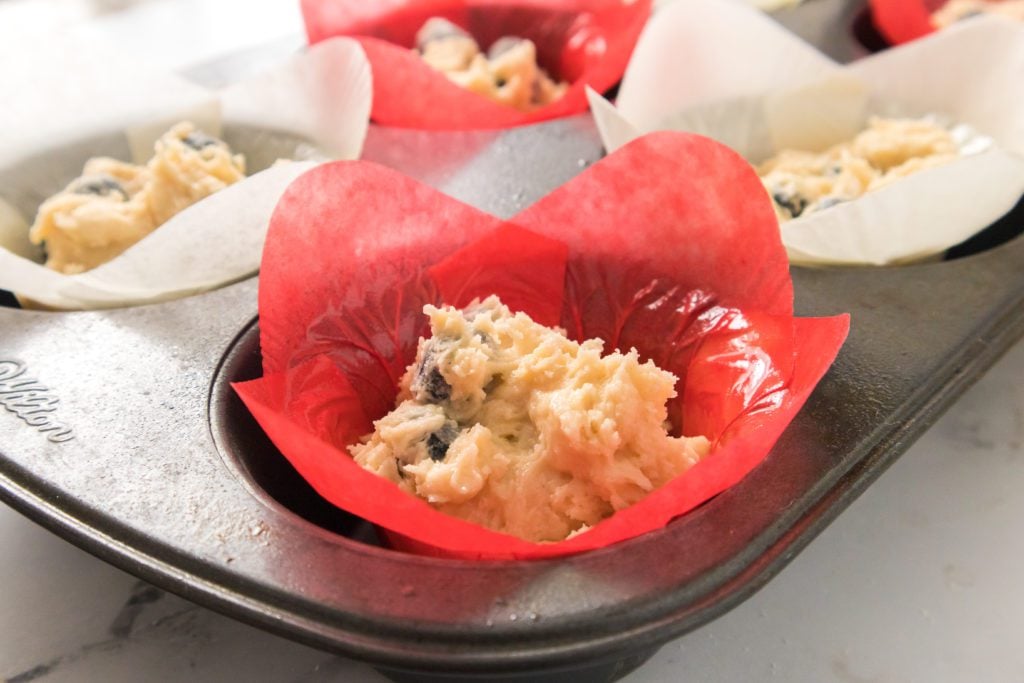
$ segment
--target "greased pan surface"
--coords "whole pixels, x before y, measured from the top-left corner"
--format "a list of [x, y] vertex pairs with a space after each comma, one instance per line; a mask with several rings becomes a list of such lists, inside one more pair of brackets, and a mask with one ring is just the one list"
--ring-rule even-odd
[[[660, 644], [727, 611], [770, 579], [921, 433], [953, 399], [1024, 332], [1024, 237], [956, 261], [887, 269], [794, 269], [798, 315], [852, 313], [852, 333], [837, 362], [763, 465], [740, 484], [662, 530], [604, 550], [560, 560], [528, 563], [464, 563], [406, 556], [366, 544], [365, 524], [316, 503], [284, 469], [259, 470], [274, 454], [225, 385], [258, 369], [255, 280], [166, 304], [110, 311], [59, 314], [0, 309], [0, 459], [0, 497], [58, 533], [125, 569], [182, 595], [283, 635], [428, 679], [430, 674], [463, 673], [524, 678], [544, 670], [578, 680], [613, 680], [643, 660]], [[506, 132], [428, 135], [375, 129], [367, 143], [367, 157], [395, 166], [487, 211], [511, 216], [600, 156], [596, 135], [585, 117]], [[1019, 234], [1024, 223], [1020, 206], [1002, 227]]]

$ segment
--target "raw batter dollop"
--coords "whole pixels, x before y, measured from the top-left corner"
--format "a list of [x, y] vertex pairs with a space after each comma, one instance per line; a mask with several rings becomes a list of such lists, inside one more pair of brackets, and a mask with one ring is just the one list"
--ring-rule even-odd
[[513, 313], [493, 295], [464, 309], [425, 307], [433, 335], [420, 340], [416, 359], [402, 378], [396, 409], [375, 423], [375, 431], [349, 450], [358, 464], [426, 500], [442, 512], [535, 542], [560, 541], [635, 503], [708, 455], [711, 443], [704, 437], [673, 437], [667, 433], [667, 401], [675, 395], [676, 377], [649, 362], [641, 363], [635, 350], [602, 356], [603, 342], [595, 338], [578, 344], [557, 330], [536, 323], [523, 313]]
[[788, 220], [847, 201], [915, 172], [947, 163], [958, 156], [959, 149], [951, 132], [931, 119], [895, 119], [872, 117], [867, 128], [851, 141], [838, 144], [821, 153], [792, 150], [785, 150], [758, 166], [758, 172], [773, 201], [780, 221]]
[[85, 165], [81, 176], [70, 183], [66, 189], [42, 203], [30, 232], [30, 238], [35, 244], [45, 243], [47, 255], [46, 267], [68, 274], [84, 272], [111, 260], [182, 210], [202, 199], [245, 177], [245, 164], [243, 155], [232, 153], [226, 144], [196, 129], [191, 123], [183, 122], [173, 127], [156, 142], [154, 156], [144, 167], [103, 157], [90, 159]]
[[941, 29], [968, 17], [984, 14], [989, 14], [1001, 16], [1011, 19], [1024, 22], [1024, 0], [950, 0], [931, 15], [931, 23], [937, 28]]
[[427, 21], [417, 34], [416, 45], [424, 61], [433, 68], [443, 73], [457, 85], [502, 104], [524, 111], [531, 111], [555, 101], [563, 95], [567, 88], [565, 82], [556, 82], [537, 64], [536, 47], [531, 40], [515, 37], [505, 37], [498, 40], [483, 55], [478, 44], [468, 33], [445, 19], [435, 17]]

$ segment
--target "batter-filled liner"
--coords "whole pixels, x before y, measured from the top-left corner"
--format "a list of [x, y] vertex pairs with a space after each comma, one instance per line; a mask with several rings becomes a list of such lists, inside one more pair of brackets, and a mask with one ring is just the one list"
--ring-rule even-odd
[[[1013, 207], [1024, 191], [1024, 95], [1015, 66], [1024, 55], [1024, 28], [996, 19], [973, 20], [921, 41], [840, 66], [750, 8], [709, 0], [679, 0], [652, 19], [639, 41], [615, 106], [593, 94], [593, 112], [607, 150], [613, 150], [647, 131], [680, 130], [705, 134], [729, 145], [756, 165], [785, 148], [817, 152], [854, 137], [867, 126], [869, 116], [908, 118], [934, 117], [945, 125], [973, 128], [973, 137], [951, 163], [918, 172], [852, 200], [783, 224], [782, 237], [793, 263], [812, 265], [878, 265], [902, 263], [936, 256], [985, 228]], [[718, 44], [708, 36], [712, 28], [733, 30], [738, 48]], [[689, 70], [666, 71], [666, 66], [695, 53], [705, 56]]]
[[[0, 123], [16, 131], [23, 127], [28, 144], [15, 135], [0, 144], [0, 287], [42, 306], [58, 309], [106, 308], [160, 301], [210, 289], [252, 275], [257, 270], [267, 223], [275, 202], [289, 182], [309, 167], [304, 162], [267, 169], [277, 159], [317, 160], [358, 157], [365, 137], [371, 96], [369, 66], [360, 47], [348, 39], [336, 39], [296, 56], [276, 68], [215, 94], [190, 85], [183, 95], [158, 100], [159, 111], [134, 101], [110, 103], [104, 99], [109, 85], [98, 71], [109, 70], [108, 63], [85, 60], [80, 92], [63, 93], [41, 88], [11, 111], [0, 113]], [[186, 120], [193, 122], [206, 134], [224, 137], [234, 150], [245, 155], [249, 172], [267, 170], [244, 179], [183, 210], [120, 255], [94, 269], [75, 275], [65, 275], [42, 267], [42, 250], [28, 242], [28, 227], [40, 203], [82, 173], [82, 165], [91, 157], [107, 156], [143, 164], [153, 153], [153, 141], [175, 123]], [[80, 121], [65, 115], [46, 116], [50, 109], [78, 111], [92, 98], [99, 100], [98, 112], [85, 111]], [[27, 69], [45, 77], [53, 65], [44, 60]], [[48, 128], [52, 136], [42, 148], [37, 127]], [[151, 74], [157, 88], [163, 85], [160, 74]]]
[[[235, 386], [266, 432], [306, 480], [329, 501], [382, 527], [397, 546], [423, 553], [470, 558], [513, 559], [548, 557], [602, 547], [660, 527], [738, 481], [762, 460], [829, 366], [847, 333], [847, 318], [797, 319], [792, 317], [792, 286], [772, 207], [751, 167], [729, 149], [699, 136], [666, 133], [646, 136], [603, 160], [508, 222], [485, 214], [392, 171], [367, 163], [339, 163], [316, 168], [292, 184], [275, 211], [261, 268], [260, 319], [264, 377]], [[462, 304], [492, 293], [546, 325], [560, 324], [572, 339], [602, 338], [609, 348], [634, 348], [680, 378], [669, 413], [677, 431], [710, 436], [715, 445], [711, 456], [645, 499], [566, 541], [536, 545], [448, 517], [356, 465], [345, 450], [393, 406], [398, 380], [412, 359], [425, 326], [424, 303]]]
[[[373, 68], [374, 88], [372, 119], [379, 124], [408, 128], [450, 130], [504, 128], [586, 112], [586, 85], [603, 92], [619, 81], [633, 47], [651, 9], [651, 0], [461, 0], [395, 0], [368, 2], [361, 0], [303, 0], [302, 8], [310, 44], [341, 34], [358, 38]], [[504, 35], [530, 39], [536, 44], [539, 64], [557, 79], [571, 84], [564, 95], [549, 105], [527, 113], [491, 101], [454, 84], [446, 76], [427, 65], [413, 49], [416, 32], [432, 17], [446, 18], [468, 31], [484, 49]]]

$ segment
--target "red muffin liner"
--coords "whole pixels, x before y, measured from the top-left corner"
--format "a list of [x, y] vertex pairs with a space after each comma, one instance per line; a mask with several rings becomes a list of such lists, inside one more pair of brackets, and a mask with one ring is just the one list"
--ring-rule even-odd
[[892, 44], [902, 44], [932, 33], [935, 29], [931, 22], [931, 14], [943, 6], [947, 0], [869, 0], [873, 22], [881, 34]]
[[[301, 176], [286, 192], [272, 218], [262, 264], [259, 301], [264, 377], [234, 386], [272, 440], [306, 480], [328, 501], [381, 527], [395, 546], [423, 554], [476, 559], [521, 559], [551, 557], [603, 547], [661, 527], [740, 480], [764, 458], [832, 362], [848, 332], [848, 317], [793, 318], [792, 286], [773, 208], [755, 172], [739, 155], [710, 139], [684, 133], [655, 133], [623, 147], [506, 223], [386, 168], [360, 161], [323, 165]], [[538, 545], [445, 515], [356, 464], [345, 450], [393, 407], [399, 378], [415, 356], [417, 338], [428, 331], [424, 303], [460, 305], [492, 293], [546, 325], [559, 323], [573, 339], [603, 338], [608, 350], [634, 348], [677, 376], [679, 398], [670, 404], [670, 418], [679, 433], [707, 435], [714, 443], [711, 455], [642, 501], [566, 541]]]
[[[650, 0], [429, 0], [302, 0], [301, 5], [310, 44], [338, 35], [353, 36], [362, 44], [371, 64], [375, 84], [371, 118], [379, 124], [406, 128], [459, 130], [504, 128], [587, 112], [585, 88], [589, 86], [601, 93], [620, 80], [633, 48], [652, 8]], [[524, 113], [461, 88], [427, 64], [412, 50], [416, 32], [430, 17], [444, 17], [470, 32], [484, 50], [501, 36], [512, 35], [531, 39], [537, 46], [539, 63], [554, 77], [571, 83], [562, 98], [533, 112]]]

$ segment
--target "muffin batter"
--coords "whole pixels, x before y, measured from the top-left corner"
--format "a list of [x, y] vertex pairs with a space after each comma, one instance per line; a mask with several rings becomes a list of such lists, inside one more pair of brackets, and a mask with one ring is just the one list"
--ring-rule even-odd
[[635, 350], [602, 356], [603, 342], [595, 338], [578, 344], [556, 330], [534, 323], [525, 313], [512, 313], [495, 295], [462, 309], [426, 307], [433, 336], [420, 340], [417, 357], [402, 378], [397, 408], [375, 423], [375, 432], [349, 449], [358, 464], [426, 500], [442, 512], [535, 542], [560, 541], [635, 503], [708, 455], [711, 445], [706, 437], [671, 437], [667, 432], [667, 401], [675, 395], [676, 377], [649, 362], [641, 363]]
[[963, 19], [980, 14], [990, 14], [1002, 16], [1019, 21], [1024, 21], [1024, 0], [951, 0], [931, 15], [932, 24], [937, 28], [944, 28]]
[[156, 142], [154, 156], [144, 167], [103, 157], [91, 159], [85, 164], [82, 175], [70, 183], [66, 189], [42, 203], [30, 232], [30, 238], [35, 244], [45, 243], [48, 267], [67, 274], [84, 272], [111, 260], [188, 206], [245, 177], [243, 155], [233, 155], [225, 143], [207, 135], [186, 122], [176, 125]]
[[443, 73], [452, 81], [462, 87], [502, 104], [524, 111], [531, 111], [555, 101], [563, 95], [567, 88], [565, 82], [554, 82], [537, 63], [536, 48], [532, 41], [515, 37], [505, 37], [498, 40], [483, 54], [475, 40], [459, 27], [442, 18], [432, 18], [425, 23], [416, 36], [416, 45], [424, 61], [433, 68]]
[[821, 153], [785, 150], [758, 166], [758, 172], [773, 201], [780, 221], [788, 220], [847, 201], [915, 172], [947, 163], [959, 155], [958, 147], [950, 131], [929, 119], [892, 119], [871, 117], [868, 128], [851, 141], [838, 144]]

